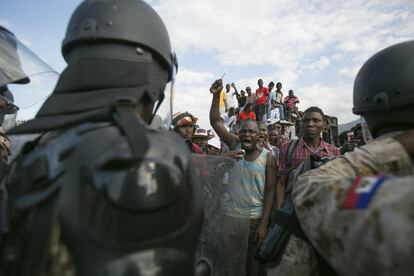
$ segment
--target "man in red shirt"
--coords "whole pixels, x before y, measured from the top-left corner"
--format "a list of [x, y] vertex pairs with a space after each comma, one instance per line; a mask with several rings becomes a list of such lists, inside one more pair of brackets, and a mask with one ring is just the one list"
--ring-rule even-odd
[[264, 87], [263, 86], [263, 80], [259, 78], [258, 83], [259, 88], [256, 91], [256, 96], [255, 109], [256, 117], [257, 121], [261, 122], [266, 112], [267, 100], [268, 94], [269, 96], [269, 92], [268, 88]]
[[288, 121], [291, 122], [292, 122], [292, 118], [291, 117], [292, 113], [296, 111], [296, 104], [299, 103], [299, 98], [294, 95], [294, 91], [293, 90], [289, 90], [289, 93], [287, 97], [285, 97], [284, 102], [286, 106], [287, 113], [286, 116]]
[[288, 153], [290, 144], [296, 142], [293, 140], [285, 143], [281, 146], [279, 158], [279, 175], [276, 187], [276, 201], [277, 207], [280, 207], [283, 200], [288, 179], [288, 173], [294, 169], [311, 154], [314, 154], [320, 157], [331, 157], [340, 155], [340, 150], [334, 146], [325, 142], [320, 138], [324, 123], [324, 115], [321, 109], [313, 106], [305, 110], [301, 123], [301, 128], [303, 129], [301, 138], [297, 141], [292, 153], [291, 159]]
[[256, 120], [256, 116], [254, 112], [253, 111], [253, 105], [251, 103], [247, 103], [244, 108], [239, 114], [239, 121], [244, 121], [249, 119], [254, 120]]

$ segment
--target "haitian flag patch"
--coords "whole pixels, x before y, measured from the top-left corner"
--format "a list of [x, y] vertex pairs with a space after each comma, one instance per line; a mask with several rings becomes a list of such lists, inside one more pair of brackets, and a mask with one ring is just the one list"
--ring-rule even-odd
[[349, 189], [347, 194], [341, 206], [341, 209], [362, 209], [367, 208], [372, 198], [376, 192], [385, 180], [390, 177], [386, 176], [379, 176], [375, 177], [357, 177], [354, 181]]

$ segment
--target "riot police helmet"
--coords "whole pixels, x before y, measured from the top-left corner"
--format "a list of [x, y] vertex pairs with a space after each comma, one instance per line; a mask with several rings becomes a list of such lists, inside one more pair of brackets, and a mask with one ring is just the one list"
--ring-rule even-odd
[[414, 40], [393, 45], [379, 52], [366, 61], [358, 73], [354, 82], [353, 103], [353, 112], [364, 117], [373, 136], [377, 137], [388, 132], [407, 129], [414, 127], [414, 81], [413, 77], [414, 71]]
[[[96, 56], [106, 59], [136, 61], [150, 64], [155, 62], [160, 65], [157, 72], [150, 71], [147, 75], [164, 75], [158, 78], [163, 86], [172, 79], [174, 67], [177, 65], [175, 56], [172, 52], [168, 32], [162, 20], [152, 7], [140, 0], [110, 0], [104, 1], [86, 0], [79, 5], [72, 15], [67, 28], [66, 35], [63, 41], [62, 48], [63, 57], [70, 64], [70, 60], [84, 57], [89, 58]], [[154, 89], [150, 89], [146, 92], [153, 102], [163, 99], [164, 87]], [[153, 82], [152, 78], [149, 82]]]

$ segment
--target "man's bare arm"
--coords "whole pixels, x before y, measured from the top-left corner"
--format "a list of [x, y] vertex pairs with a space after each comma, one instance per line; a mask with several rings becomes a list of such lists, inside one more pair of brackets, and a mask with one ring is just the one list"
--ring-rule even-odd
[[263, 213], [261, 221], [256, 231], [256, 236], [259, 241], [261, 241], [266, 237], [270, 216], [273, 205], [274, 199], [274, 192], [276, 181], [276, 171], [277, 167], [276, 162], [272, 154], [270, 152], [267, 154], [266, 167], [266, 180], [264, 192], [264, 202]]
[[266, 169], [266, 182], [264, 196], [264, 209], [263, 214], [262, 223], [268, 223], [270, 216], [274, 200], [274, 193], [276, 185], [276, 173], [277, 167], [276, 162], [271, 152], [269, 152], [267, 156]]
[[285, 190], [286, 186], [285, 185], [285, 181], [278, 177], [276, 181], [276, 187], [275, 191], [276, 205], [277, 208], [280, 208], [283, 202], [285, 194]]
[[233, 93], [237, 96], [235, 97], [239, 96], [240, 98], [240, 94], [239, 94], [234, 82], [233, 83], [232, 81], [231, 86], [235, 91], [235, 93]]
[[220, 116], [219, 107], [220, 94], [223, 88], [222, 80], [217, 80], [211, 85], [210, 91], [213, 95], [212, 104], [211, 104], [209, 117], [210, 119], [210, 123], [213, 128], [222, 141], [228, 145], [231, 150], [235, 149], [239, 141], [237, 136], [231, 133], [227, 130], [223, 124]]

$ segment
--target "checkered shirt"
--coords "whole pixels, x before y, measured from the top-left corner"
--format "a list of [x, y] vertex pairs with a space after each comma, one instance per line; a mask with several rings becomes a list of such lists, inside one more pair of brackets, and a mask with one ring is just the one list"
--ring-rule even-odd
[[281, 147], [279, 157], [279, 176], [282, 183], [286, 183], [287, 177], [289, 171], [296, 168], [302, 161], [306, 159], [306, 157], [313, 153], [320, 157], [331, 157], [340, 155], [339, 149], [332, 145], [323, 141], [321, 138], [320, 144], [316, 151], [311, 151], [306, 144], [302, 136], [298, 142], [293, 151], [292, 157], [291, 164], [290, 168], [287, 168], [289, 146], [292, 140], [283, 144]]

